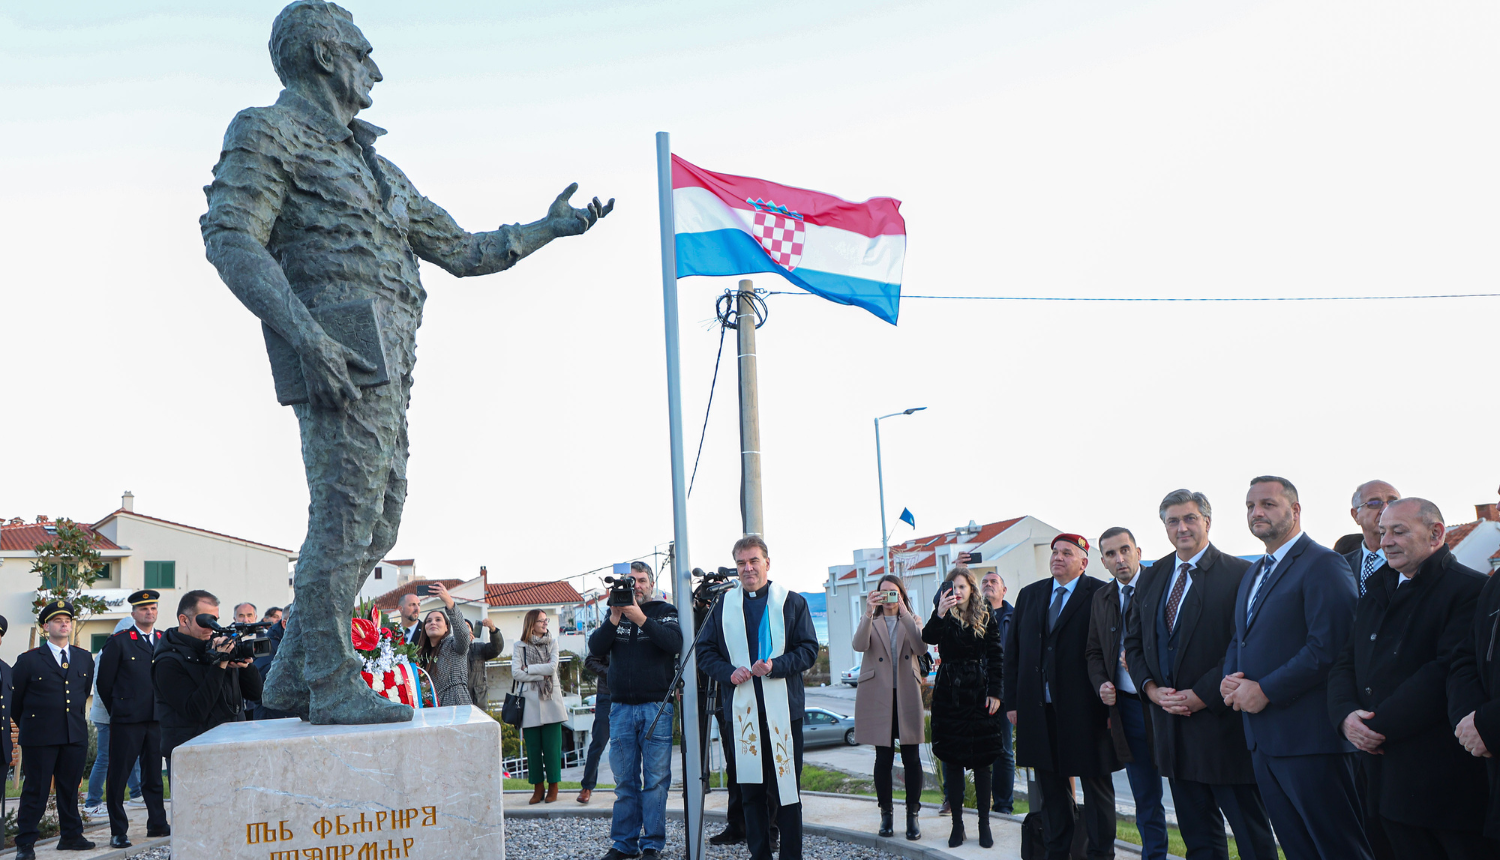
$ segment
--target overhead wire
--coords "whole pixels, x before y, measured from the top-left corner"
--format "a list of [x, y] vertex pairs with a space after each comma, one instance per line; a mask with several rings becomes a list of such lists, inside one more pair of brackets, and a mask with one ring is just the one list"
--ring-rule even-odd
[[[901, 299], [970, 300], [989, 301], [1088, 302], [1285, 302], [1409, 300], [1476, 298], [1500, 298], [1500, 293], [1459, 293], [1458, 294], [1404, 295], [1316, 296], [1191, 297], [1076, 297], [1054, 296], [1002, 296], [902, 294]], [[811, 296], [815, 294], [799, 291], [770, 291], [767, 295]]]

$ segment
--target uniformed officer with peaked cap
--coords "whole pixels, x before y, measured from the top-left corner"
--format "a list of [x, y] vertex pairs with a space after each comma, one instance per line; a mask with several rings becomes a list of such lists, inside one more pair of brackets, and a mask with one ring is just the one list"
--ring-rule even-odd
[[35, 860], [34, 846], [39, 834], [38, 828], [51, 787], [55, 781], [60, 837], [57, 850], [90, 850], [96, 845], [84, 838], [77, 794], [85, 763], [88, 737], [85, 710], [94, 675], [93, 660], [88, 650], [69, 644], [73, 629], [74, 607], [70, 600], [48, 600], [37, 616], [47, 638], [41, 645], [20, 655], [14, 668], [12, 715], [19, 725], [24, 783], [18, 811], [15, 860]]
[[109, 763], [106, 786], [106, 799], [110, 822], [112, 848], [130, 847], [127, 835], [129, 824], [124, 805], [125, 791], [129, 775], [136, 761], [140, 761], [142, 795], [147, 807], [147, 836], [154, 837], [170, 835], [163, 801], [162, 764], [160, 723], [155, 718], [152, 679], [152, 661], [155, 649], [163, 634], [155, 629], [160, 592], [145, 588], [128, 596], [134, 625], [112, 635], [101, 650], [97, 690], [103, 706], [110, 714]]

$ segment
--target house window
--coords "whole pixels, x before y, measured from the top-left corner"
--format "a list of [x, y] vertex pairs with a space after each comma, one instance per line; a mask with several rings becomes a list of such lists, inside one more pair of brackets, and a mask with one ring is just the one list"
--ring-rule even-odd
[[373, 578], [377, 580], [383, 579], [383, 569], [380, 565], [374, 568]]
[[[57, 576], [59, 565], [55, 564], [51, 566], [49, 573], [42, 574], [42, 587], [45, 589], [52, 589], [57, 587], [58, 578]], [[76, 565], [70, 564], [63, 567], [70, 576], [76, 571]]]
[[112, 567], [111, 563], [105, 562], [100, 565], [96, 579], [96, 582], [106, 581], [111, 579], [112, 573]]
[[145, 587], [153, 589], [170, 589], [175, 588], [175, 561], [145, 561]]
[[110, 634], [95, 633], [91, 635], [90, 647], [91, 653], [98, 654], [110, 637]]

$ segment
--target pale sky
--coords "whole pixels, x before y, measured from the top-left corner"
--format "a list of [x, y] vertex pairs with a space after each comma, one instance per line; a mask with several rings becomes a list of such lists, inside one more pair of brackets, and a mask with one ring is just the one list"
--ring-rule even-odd
[[[411, 408], [410, 494], [396, 550], [428, 577], [559, 578], [646, 554], [672, 538], [653, 133], [671, 131], [676, 153], [699, 166], [860, 198], [898, 197], [909, 229], [905, 292], [1002, 296], [1298, 296], [1500, 292], [1495, 274], [1500, 10], [1493, 3], [1111, 2], [406, 3], [349, 1], [385, 75], [363, 117], [390, 130], [378, 148], [469, 230], [536, 219], [570, 180], [618, 206], [589, 236], [559, 241], [508, 272], [461, 282], [424, 263], [427, 301]], [[882, 422], [887, 506], [895, 540], [1026, 514], [1092, 538], [1113, 524], [1133, 527], [1149, 557], [1169, 551], [1155, 514], [1160, 497], [1179, 486], [1206, 491], [1217, 510], [1212, 536], [1227, 552], [1255, 552], [1241, 508], [1250, 477], [1278, 473], [1300, 486], [1306, 531], [1326, 545], [1353, 529], [1347, 503], [1354, 486], [1376, 476], [1437, 502], [1455, 524], [1497, 497], [1492, 333], [1500, 299], [1252, 304], [904, 302], [899, 327], [810, 296], [773, 296], [759, 343], [766, 520], [774, 577], [805, 591], [880, 537], [872, 417], [918, 405], [929, 411]], [[279, 89], [265, 47], [280, 2], [162, 2], [0, 6], [0, 161], [7, 169], [0, 228], [7, 266], [0, 334], [5, 374], [0, 516], [102, 518], [132, 489], [137, 511], [290, 548], [301, 544], [308, 505], [294, 414], [276, 404], [258, 324], [205, 262], [197, 221], [225, 126], [239, 109], [273, 102]], [[739, 528], [735, 378], [731, 333], [688, 519], [694, 565], [726, 564]], [[713, 300], [734, 278], [681, 282], [685, 435], [690, 469], [714, 364]], [[903, 506], [916, 514], [917, 531], [894, 524]], [[756, 286], [793, 289], [768, 274]]]

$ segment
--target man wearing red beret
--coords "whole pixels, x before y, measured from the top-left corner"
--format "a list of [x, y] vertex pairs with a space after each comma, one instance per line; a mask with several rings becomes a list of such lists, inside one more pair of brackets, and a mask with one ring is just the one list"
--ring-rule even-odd
[[1019, 592], [1004, 648], [1004, 702], [1015, 731], [1014, 749], [1017, 766], [1034, 767], [1041, 796], [1044, 839], [1048, 857], [1066, 857], [1074, 837], [1072, 790], [1067, 777], [1078, 776], [1084, 788], [1089, 857], [1112, 857], [1116, 831], [1115, 796], [1111, 773], [1121, 768], [1108, 729], [1108, 711], [1095, 691], [1088, 670], [1086, 651], [1094, 592], [1105, 584], [1083, 574], [1088, 562], [1089, 541], [1077, 534], [1058, 534], [1051, 543], [1050, 579], [1030, 584]]

